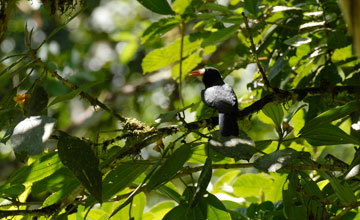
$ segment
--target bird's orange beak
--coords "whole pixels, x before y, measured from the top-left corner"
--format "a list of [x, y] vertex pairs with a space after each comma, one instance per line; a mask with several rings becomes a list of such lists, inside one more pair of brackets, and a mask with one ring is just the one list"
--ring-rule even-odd
[[189, 76], [193, 77], [196, 76], [203, 76], [205, 72], [205, 69], [199, 69], [201, 70], [196, 70], [189, 73]]

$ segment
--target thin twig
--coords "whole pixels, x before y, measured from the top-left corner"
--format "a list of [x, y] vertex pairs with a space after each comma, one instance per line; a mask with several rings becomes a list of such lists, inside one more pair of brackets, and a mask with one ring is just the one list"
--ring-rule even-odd
[[[183, 56], [184, 38], [184, 34], [185, 24], [183, 19], [180, 24], [180, 31], [181, 37], [180, 48], [180, 52], [179, 69], [179, 97], [182, 108], [184, 108], [184, 101], [182, 95], [182, 68]], [[183, 117], [185, 117], [185, 115], [183, 112]]]
[[251, 50], [255, 59], [257, 66], [264, 82], [265, 88], [266, 89], [271, 90], [272, 87], [271, 87], [269, 82], [266, 76], [266, 74], [258, 58], [258, 57], [255, 45], [253, 39], [252, 33], [248, 23], [248, 20], [245, 14], [246, 13], [242, 13], [242, 14], [244, 18], [246, 28], [248, 32], [249, 37], [251, 45]]

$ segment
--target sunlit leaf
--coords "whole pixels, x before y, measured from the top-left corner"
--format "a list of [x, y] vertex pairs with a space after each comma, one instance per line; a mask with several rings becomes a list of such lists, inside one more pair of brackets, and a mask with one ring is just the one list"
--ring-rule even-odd
[[310, 158], [310, 154], [306, 152], [298, 152], [290, 148], [289, 148], [282, 150], [273, 152], [273, 153], [266, 155], [264, 155], [256, 160], [254, 163], [254, 167], [255, 167], [266, 172], [275, 172], [287, 165], [292, 164], [299, 163], [299, 160], [305, 159], [309, 159]]
[[[202, 58], [200, 55], [200, 51], [197, 52], [190, 55], [182, 61], [182, 80], [186, 79], [185, 78], [188, 74], [189, 73], [202, 62]], [[178, 62], [172, 69], [172, 75], [173, 79], [178, 79], [180, 75], [180, 65]]]
[[309, 130], [307, 130], [301, 133], [300, 137], [305, 139], [311, 144], [315, 146], [327, 145], [348, 144], [360, 144], [360, 140], [352, 136], [345, 133], [344, 131], [337, 127], [331, 124], [323, 124], [321, 127], [317, 126], [313, 129]]
[[284, 115], [284, 113], [281, 104], [272, 103], [268, 103], [270, 104], [265, 105], [262, 110], [265, 115], [272, 119], [275, 124], [280, 127], [282, 123]]
[[272, 186], [273, 182], [270, 177], [262, 174], [243, 174], [245, 175], [241, 175], [233, 182], [234, 193], [236, 196], [245, 198], [248, 197], [259, 197], [261, 192], [267, 192], [272, 190]]
[[14, 151], [18, 159], [23, 161], [30, 155], [34, 155], [41, 154], [44, 149], [44, 144], [49, 138], [53, 130], [55, 123], [55, 119], [44, 116], [32, 116], [25, 119], [16, 125], [14, 129], [13, 133], [11, 137], [12, 145]]
[[221, 12], [225, 14], [233, 14], [233, 12], [227, 7], [219, 4], [213, 3], [206, 3], [201, 5], [200, 10], [211, 9], [209, 10], [217, 11]]
[[311, 42], [311, 38], [304, 38], [299, 36], [295, 36], [291, 38], [284, 41], [285, 44], [296, 47], [300, 46], [304, 44], [307, 44]]
[[352, 56], [352, 46], [350, 45], [348, 46], [343, 48], [335, 49], [334, 53], [332, 55], [332, 59], [335, 61], [343, 61]]
[[148, 220], [162, 220], [165, 214], [169, 211], [176, 206], [176, 203], [172, 201], [166, 201], [158, 204], [151, 208], [148, 212], [144, 213], [143, 218], [143, 219]]
[[221, 29], [215, 32], [210, 34], [210, 36], [206, 38], [202, 44], [202, 47], [205, 47], [210, 45], [214, 45], [218, 43], [226, 40], [231, 37], [235, 35], [235, 33], [239, 30], [239, 26], [235, 24], [227, 28]]
[[297, 7], [295, 7], [291, 6], [293, 7], [280, 5], [278, 6], [276, 6], [272, 7], [272, 11], [273, 13], [286, 11], [293, 10], [301, 10], [301, 8]]
[[157, 21], [152, 23], [143, 33], [141, 39], [142, 43], [153, 40], [154, 38], [158, 38], [162, 36], [165, 33], [172, 29], [178, 25], [179, 25], [180, 19], [180, 18], [176, 16], [174, 17], [166, 17], [161, 19]]
[[318, 127], [323, 127], [323, 125], [328, 124], [333, 121], [344, 117], [355, 111], [359, 111], [359, 103], [356, 101], [352, 101], [345, 105], [334, 108], [322, 113], [316, 117], [306, 123], [304, 127], [301, 129], [300, 133], [302, 133], [307, 132], [307, 131], [316, 129]]
[[209, 146], [211, 146], [215, 151], [228, 157], [235, 158], [233, 159], [239, 160], [241, 159], [248, 160], [258, 151], [255, 147], [255, 144], [253, 140], [248, 137], [245, 133], [240, 133], [239, 137], [225, 137], [217, 136], [215, 132], [215, 134], [215, 138], [210, 140], [209, 142]]
[[80, 186], [80, 182], [76, 179], [71, 179], [73, 180], [69, 181], [63, 185], [63, 187], [58, 191], [54, 193], [45, 199], [44, 204], [43, 202], [43, 207], [49, 206], [57, 203], [62, 199], [74, 192], [72, 192]]
[[18, 184], [30, 182], [34, 182], [42, 179], [46, 177], [51, 175], [58, 170], [63, 167], [63, 166], [60, 161], [57, 153], [51, 153], [43, 156], [35, 161], [35, 162], [28, 166], [23, 167], [11, 175], [8, 181], [12, 184]]
[[[167, 47], [156, 49], [152, 51], [146, 55], [142, 62], [142, 66], [144, 73], [148, 73], [170, 65], [175, 62], [180, 60], [180, 38]], [[183, 57], [186, 57], [192, 53], [198, 50], [203, 40], [202, 35], [188, 35], [184, 37]]]
[[191, 5], [192, 1], [193, 0], [175, 0], [172, 5], [173, 8], [176, 13], [182, 15], [185, 13], [187, 8]]

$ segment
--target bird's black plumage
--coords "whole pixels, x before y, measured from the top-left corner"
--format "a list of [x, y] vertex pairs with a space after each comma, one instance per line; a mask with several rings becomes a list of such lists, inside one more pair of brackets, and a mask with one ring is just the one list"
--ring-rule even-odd
[[223, 136], [238, 136], [239, 132], [238, 125], [237, 126], [238, 105], [237, 98], [233, 90], [229, 85], [224, 82], [220, 73], [216, 68], [210, 67], [200, 70], [191, 72], [203, 76], [202, 80], [205, 86], [205, 89], [201, 91], [201, 95], [203, 102], [209, 106], [218, 110], [220, 115], [218, 116], [219, 122], [220, 134]]

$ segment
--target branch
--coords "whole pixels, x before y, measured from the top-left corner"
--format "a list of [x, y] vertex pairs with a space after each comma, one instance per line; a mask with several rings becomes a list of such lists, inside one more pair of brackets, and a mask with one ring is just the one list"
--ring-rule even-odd
[[[300, 101], [306, 97], [312, 95], [337, 94], [345, 91], [351, 94], [360, 93], [360, 86], [337, 86], [330, 88], [323, 88], [319, 87], [300, 89], [295, 89], [286, 91], [280, 90], [276, 93], [272, 93], [255, 102], [242, 110], [239, 110], [239, 119], [243, 119], [261, 110], [266, 104], [274, 102], [281, 103], [286, 102], [290, 100], [296, 100]], [[153, 128], [147, 132], [143, 131], [136, 134], [129, 134], [120, 137], [120, 139], [134, 135], [136, 135], [140, 140], [137, 144], [130, 146], [122, 151], [116, 156], [117, 160], [125, 157], [125, 156], [137, 154], [142, 149], [150, 144], [154, 143], [166, 136], [172, 135], [178, 132], [182, 132], [186, 133], [195, 132], [199, 130], [200, 128], [204, 128], [213, 126], [213, 119], [211, 118], [201, 120], [179, 125], [170, 125], [170, 126], [157, 129]], [[111, 143], [109, 142], [103, 142], [106, 143]]]
[[[131, 131], [139, 131], [146, 132], [153, 131], [154, 129], [146, 125], [146, 124], [135, 119], [127, 118], [115, 112], [110, 108], [106, 105], [100, 101], [98, 99], [94, 98], [87, 93], [83, 91], [80, 94], [80, 96], [88, 101], [91, 105], [95, 106], [99, 106], [99, 107], [107, 112], [112, 115], [124, 124], [124, 129]], [[35, 53], [34, 51], [31, 53], [35, 60], [36, 60], [36, 64], [38, 65], [57, 79], [70, 89], [75, 90], [79, 88], [79, 87], [73, 84], [59, 75], [56, 71], [53, 70], [49, 67], [39, 58], [37, 58]]]
[[300, 89], [284, 90], [280, 90], [274, 93], [272, 93], [255, 102], [251, 105], [247, 107], [242, 110], [239, 110], [239, 118], [242, 119], [248, 116], [261, 110], [266, 104], [274, 102], [281, 103], [288, 102], [286, 101], [293, 100], [300, 101], [309, 96], [314, 96], [318, 95], [331, 94], [335, 96], [340, 93], [345, 92], [349, 94], [360, 94], [360, 86], [337, 86], [333, 87], [326, 87], [328, 88], [321, 87], [317, 87]]
[[20, 215], [25, 216], [44, 216], [48, 216], [52, 215], [55, 211], [56, 210], [56, 206], [49, 206], [44, 208], [32, 210], [0, 210], [0, 218], [11, 217]]

